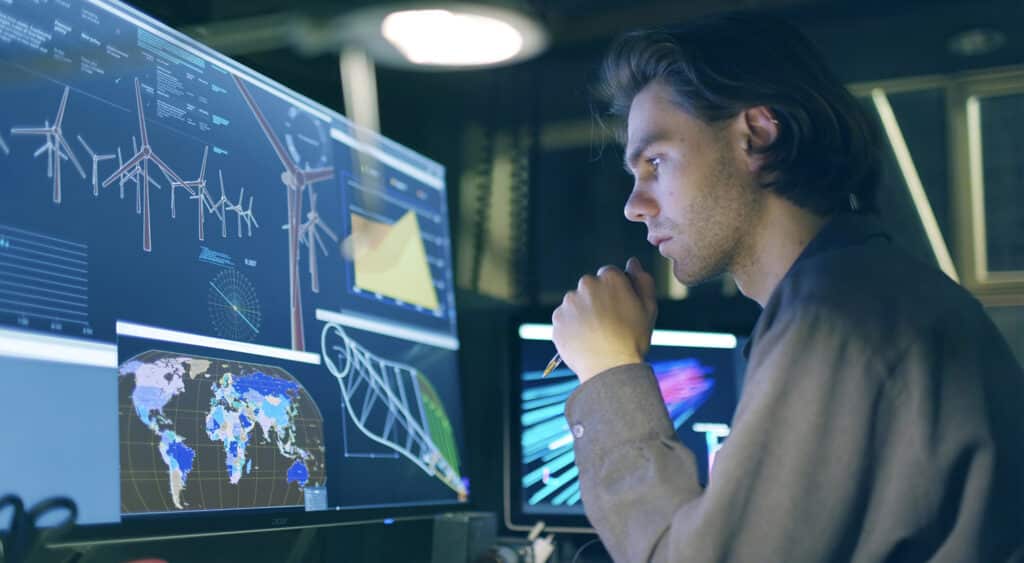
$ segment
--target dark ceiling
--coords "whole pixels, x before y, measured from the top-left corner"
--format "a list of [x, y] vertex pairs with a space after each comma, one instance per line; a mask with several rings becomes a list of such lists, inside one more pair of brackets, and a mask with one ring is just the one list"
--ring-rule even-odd
[[[954, 73], [965, 70], [1021, 64], [1024, 60], [1024, 3], [1020, 0], [689, 0], [661, 1], [601, 0], [529, 0], [519, 3], [536, 15], [549, 31], [552, 42], [547, 52], [528, 65], [595, 64], [612, 38], [626, 30], [674, 25], [704, 14], [740, 9], [771, 11], [793, 20], [819, 45], [841, 78], [848, 83], [899, 77]], [[368, 4], [381, 4], [370, 0], [294, 0], [290, 2], [275, 0], [129, 0], [132, 4], [169, 25], [186, 31], [203, 40], [203, 33], [209, 29], [259, 16], [267, 16], [272, 28], [287, 15], [302, 14], [315, 15], [318, 22]], [[282, 43], [267, 48], [228, 54], [298, 90], [333, 106], [330, 99], [321, 99], [320, 89], [337, 92], [336, 58], [330, 53], [312, 57], [300, 54]], [[1007, 40], [1000, 50], [984, 56], [966, 57], [951, 53], [946, 46], [953, 34], [974, 27], [994, 28], [1005, 33]], [[382, 73], [380, 88], [387, 89], [392, 78], [407, 84], [407, 76], [419, 73], [405, 71], [394, 74]], [[471, 81], [473, 72], [446, 73], [446, 81]]]
[[[689, 0], [663, 1], [595, 0], [529, 0], [520, 4], [537, 16], [550, 32], [553, 52], [598, 50], [617, 34], [629, 29], [673, 25], [704, 14], [740, 9], [772, 11], [796, 20], [830, 55], [842, 57], [844, 51], [863, 59], [877, 59], [886, 73], [895, 72], [899, 74], [960, 70], [964, 68], [1010, 64], [1024, 60], [1024, 2], [1013, 0]], [[276, 0], [133, 0], [132, 4], [173, 27], [188, 28], [258, 16], [301, 13], [314, 14], [320, 17], [339, 14], [364, 5], [383, 3], [367, 1], [296, 0], [291, 2]], [[971, 60], [949, 54], [944, 45], [953, 33], [975, 26], [996, 28], [1007, 34], [1008, 42], [999, 52], [979, 60]], [[903, 66], [907, 71], [897, 70], [893, 64]]]

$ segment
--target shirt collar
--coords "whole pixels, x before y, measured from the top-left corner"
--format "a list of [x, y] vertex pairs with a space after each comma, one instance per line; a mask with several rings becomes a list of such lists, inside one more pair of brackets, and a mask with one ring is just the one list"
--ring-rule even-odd
[[[800, 263], [816, 256], [845, 247], [862, 245], [874, 238], [880, 237], [890, 241], [892, 237], [885, 231], [877, 215], [873, 215], [845, 212], [836, 215], [831, 218], [805, 248], [775, 289], [765, 308], [773, 301], [778, 293], [778, 288], [786, 284], [793, 272]], [[744, 346], [743, 351], [744, 358], [749, 360], [749, 355], [754, 341], [753, 334], [757, 332], [756, 328]]]

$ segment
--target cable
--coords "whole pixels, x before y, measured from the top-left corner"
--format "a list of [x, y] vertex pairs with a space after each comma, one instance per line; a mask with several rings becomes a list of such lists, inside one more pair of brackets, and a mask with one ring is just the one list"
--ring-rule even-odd
[[595, 537], [588, 542], [582, 546], [580, 548], [572, 557], [572, 563], [577, 563], [577, 560], [580, 559], [580, 555], [583, 554], [583, 551], [590, 547], [591, 544], [595, 544], [601, 541], [601, 537]]

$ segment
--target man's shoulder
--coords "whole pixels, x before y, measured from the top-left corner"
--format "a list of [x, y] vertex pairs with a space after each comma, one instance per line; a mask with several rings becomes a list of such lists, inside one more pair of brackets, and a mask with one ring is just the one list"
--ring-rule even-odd
[[898, 353], [899, 349], [924, 335], [969, 319], [975, 321], [985, 314], [975, 298], [936, 267], [920, 261], [892, 244], [880, 240], [867, 244], [843, 248], [813, 256], [796, 264], [777, 289], [778, 293], [763, 313], [771, 317], [789, 315], [824, 318], [849, 339], [881, 352]]

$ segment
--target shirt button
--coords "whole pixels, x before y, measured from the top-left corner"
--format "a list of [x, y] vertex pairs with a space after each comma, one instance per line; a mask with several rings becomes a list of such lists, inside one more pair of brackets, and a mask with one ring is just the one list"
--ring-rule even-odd
[[580, 424], [576, 424], [572, 426], [572, 430], [573, 436], [577, 439], [582, 438], [584, 431], [584, 427]]

